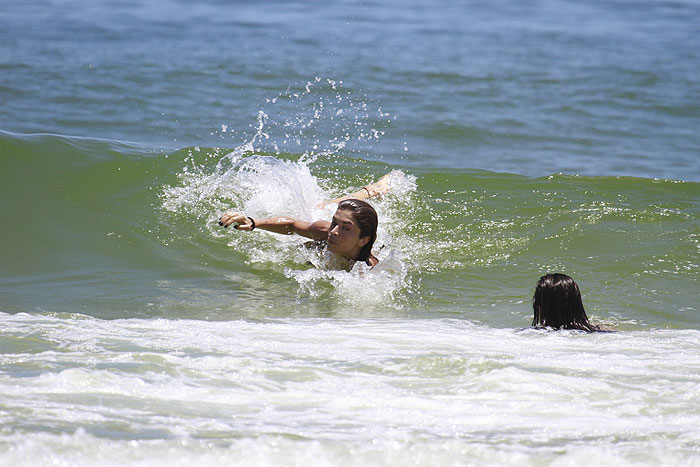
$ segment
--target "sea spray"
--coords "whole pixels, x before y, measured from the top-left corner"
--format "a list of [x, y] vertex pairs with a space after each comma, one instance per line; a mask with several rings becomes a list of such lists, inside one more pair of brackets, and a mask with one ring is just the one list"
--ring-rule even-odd
[[[196, 174], [190, 171], [180, 177], [181, 186], [165, 188], [162, 196], [163, 208], [169, 211], [186, 212], [204, 221], [211, 236], [227, 240], [230, 247], [245, 254], [250, 263], [269, 264], [274, 270], [278, 264], [296, 263], [294, 267], [285, 269], [285, 275], [298, 281], [301, 290], [313, 296], [330, 283], [341, 300], [352, 301], [351, 297], [364, 297], [369, 301], [392, 303], [396, 292], [407, 284], [407, 271], [413, 260], [394, 243], [395, 236], [401, 238], [406, 216], [402, 214], [402, 200], [416, 189], [415, 178], [397, 170], [390, 172], [388, 179], [391, 192], [382, 199], [372, 201], [378, 213], [380, 220], [375, 248], [381, 267], [374, 271], [356, 265], [351, 274], [326, 271], [302, 271], [316, 261], [317, 253], [303, 246], [307, 240], [296, 236], [289, 237], [263, 232], [250, 234], [221, 229], [216, 221], [225, 209], [237, 210], [255, 218], [285, 215], [303, 220], [330, 219], [335, 209], [334, 205], [320, 205], [331, 197], [310, 170], [317, 158], [301, 156], [298, 161], [282, 160], [272, 156], [252, 154], [241, 158], [221, 172], [216, 169], [209, 173], [201, 170]], [[357, 293], [366, 288], [379, 291], [373, 295]], [[360, 188], [348, 186], [346, 191], [351, 192]], [[226, 159], [231, 160], [232, 156], [227, 154]], [[387, 264], [381, 265], [386, 258]], [[316, 284], [320, 281], [327, 285]]]
[[373, 143], [380, 142], [397, 117], [383, 110], [378, 102], [360, 90], [352, 87], [345, 87], [342, 80], [316, 77], [310, 80], [289, 85], [284, 91], [265, 98], [258, 111], [256, 122], [248, 124], [248, 130], [229, 124], [221, 124], [222, 130], [216, 132], [222, 140], [245, 141], [260, 151], [277, 155], [288, 153], [302, 153], [310, 155], [325, 155], [336, 154], [342, 151], [347, 155], [361, 156], [373, 152]]
[[[412, 244], [403, 234], [413, 209], [406, 209], [416, 188], [416, 178], [399, 170], [391, 171], [387, 179], [390, 191], [383, 198], [371, 200], [380, 218], [375, 252], [382, 265], [374, 271], [357, 264], [350, 274], [331, 272], [318, 263], [318, 254], [303, 246], [305, 239], [257, 232], [251, 235], [222, 230], [216, 223], [224, 210], [239, 211], [256, 218], [282, 215], [308, 221], [332, 218], [335, 205], [322, 203], [335, 197], [356, 191], [383, 174], [370, 171], [357, 169], [363, 161], [338, 154], [341, 150], [347, 154], [350, 141], [376, 141], [384, 133], [375, 127], [377, 120], [390, 121], [389, 115], [342, 87], [341, 82], [316, 78], [301, 89], [291, 89], [265, 102], [270, 108], [259, 110], [253, 136], [222, 156], [223, 150], [195, 148], [187, 153], [176, 185], [164, 186], [161, 194], [162, 210], [198, 219], [212, 238], [226, 239], [229, 247], [244, 254], [247, 262], [277, 269], [280, 264], [286, 277], [295, 279], [299, 285], [299, 294], [317, 297], [323, 289], [337, 296], [330, 300], [349, 304], [360, 300], [364, 306], [371, 303], [398, 306], [398, 291], [409, 285], [408, 270], [416, 263], [407, 251], [424, 249]], [[345, 165], [355, 168], [356, 183], [348, 183]], [[290, 148], [290, 143], [302, 149], [303, 153], [281, 153], [281, 147]], [[276, 118], [278, 114], [286, 115], [282, 121]], [[374, 293], [362, 293], [370, 288]], [[307, 270], [313, 264], [314, 270]]]

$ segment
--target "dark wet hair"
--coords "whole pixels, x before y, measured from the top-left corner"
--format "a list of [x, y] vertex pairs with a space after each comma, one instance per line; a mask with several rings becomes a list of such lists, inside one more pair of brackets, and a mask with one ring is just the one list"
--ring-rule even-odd
[[339, 203], [337, 209], [351, 212], [354, 221], [360, 230], [360, 238], [365, 237], [370, 237], [369, 241], [361, 249], [356, 260], [359, 261], [369, 262], [371, 255], [371, 251], [377, 235], [378, 217], [376, 211], [371, 205], [364, 201], [356, 199], [346, 199]]
[[599, 331], [600, 328], [589, 323], [587, 316], [582, 303], [581, 294], [578, 286], [572, 278], [564, 274], [547, 274], [539, 278], [532, 301], [534, 316], [532, 323], [532, 327], [550, 327], [556, 329], [572, 329], [590, 332]]

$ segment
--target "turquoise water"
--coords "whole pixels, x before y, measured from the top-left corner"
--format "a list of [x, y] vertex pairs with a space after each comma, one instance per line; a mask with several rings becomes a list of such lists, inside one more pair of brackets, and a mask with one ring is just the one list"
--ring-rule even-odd
[[[241, 3], [138, 1], [111, 3], [10, 1], [0, 5], [0, 209], [3, 222], [0, 262], [0, 465], [490, 465], [611, 464], [700, 465], [698, 268], [700, 263], [700, 45], [697, 30], [700, 7], [694, 2], [501, 2], [485, 5], [444, 2]], [[354, 190], [389, 172], [392, 192], [372, 202], [379, 214], [378, 268], [333, 273], [308, 266], [315, 259], [298, 238], [220, 229], [216, 222], [223, 209], [235, 208], [253, 216], [288, 215], [310, 220], [331, 217], [318, 203]], [[538, 277], [547, 272], [565, 272], [577, 279], [591, 320], [620, 331], [607, 335], [530, 331], [532, 292]]]

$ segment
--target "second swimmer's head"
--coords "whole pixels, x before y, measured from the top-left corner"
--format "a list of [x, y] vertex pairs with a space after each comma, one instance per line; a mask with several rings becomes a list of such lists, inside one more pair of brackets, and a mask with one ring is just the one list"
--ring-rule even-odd
[[536, 286], [532, 301], [534, 315], [532, 323], [532, 327], [548, 327], [556, 329], [570, 329], [581, 330], [590, 332], [599, 330], [599, 328], [590, 324], [583, 305], [579, 288], [575, 281], [569, 275], [558, 274], [547, 274], [541, 277]]

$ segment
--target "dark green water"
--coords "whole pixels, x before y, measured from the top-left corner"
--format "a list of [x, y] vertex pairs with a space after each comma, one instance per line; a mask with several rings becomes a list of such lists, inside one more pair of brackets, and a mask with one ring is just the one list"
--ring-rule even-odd
[[[276, 163], [259, 165], [225, 164], [230, 149], [194, 148], [175, 152], [153, 151], [122, 143], [44, 135], [28, 137], [3, 134], [2, 152], [13, 155], [3, 166], [2, 185], [6, 228], [2, 275], [6, 312], [46, 310], [83, 313], [100, 318], [216, 316], [223, 319], [265, 315], [273, 303], [277, 314], [297, 313], [306, 316], [331, 313], [342, 307], [333, 293], [318, 298], [299, 289], [299, 283], [283, 276], [286, 268], [302, 270], [304, 261], [288, 257], [290, 244], [266, 233], [249, 235], [221, 230], [214, 221], [224, 208], [253, 209], [252, 215], [271, 215], [273, 210], [285, 211], [284, 196], [298, 196], [294, 183], [270, 191], [270, 176], [307, 184], [297, 171], [306, 170], [320, 191], [332, 197], [353, 189], [397, 167], [339, 156], [320, 156], [311, 161], [292, 154], [263, 155]], [[419, 317], [459, 317], [499, 326], [527, 325], [531, 289], [541, 273], [560, 270], [578, 278], [591, 313], [606, 321], [658, 327], [698, 327], [694, 289], [698, 286], [700, 187], [699, 183], [622, 177], [593, 177], [558, 175], [537, 178], [472, 170], [404, 170], [416, 185], [378, 202], [389, 249], [398, 253], [408, 274], [388, 298], [373, 304], [371, 314], [396, 313]], [[223, 297], [236, 297], [237, 307], [215, 305]], [[253, 195], [267, 200], [265, 207], [249, 207]], [[258, 160], [255, 151], [239, 156], [242, 161]], [[254, 254], [256, 248], [267, 250], [268, 256]], [[290, 295], [297, 298], [286, 303], [279, 298]]]

